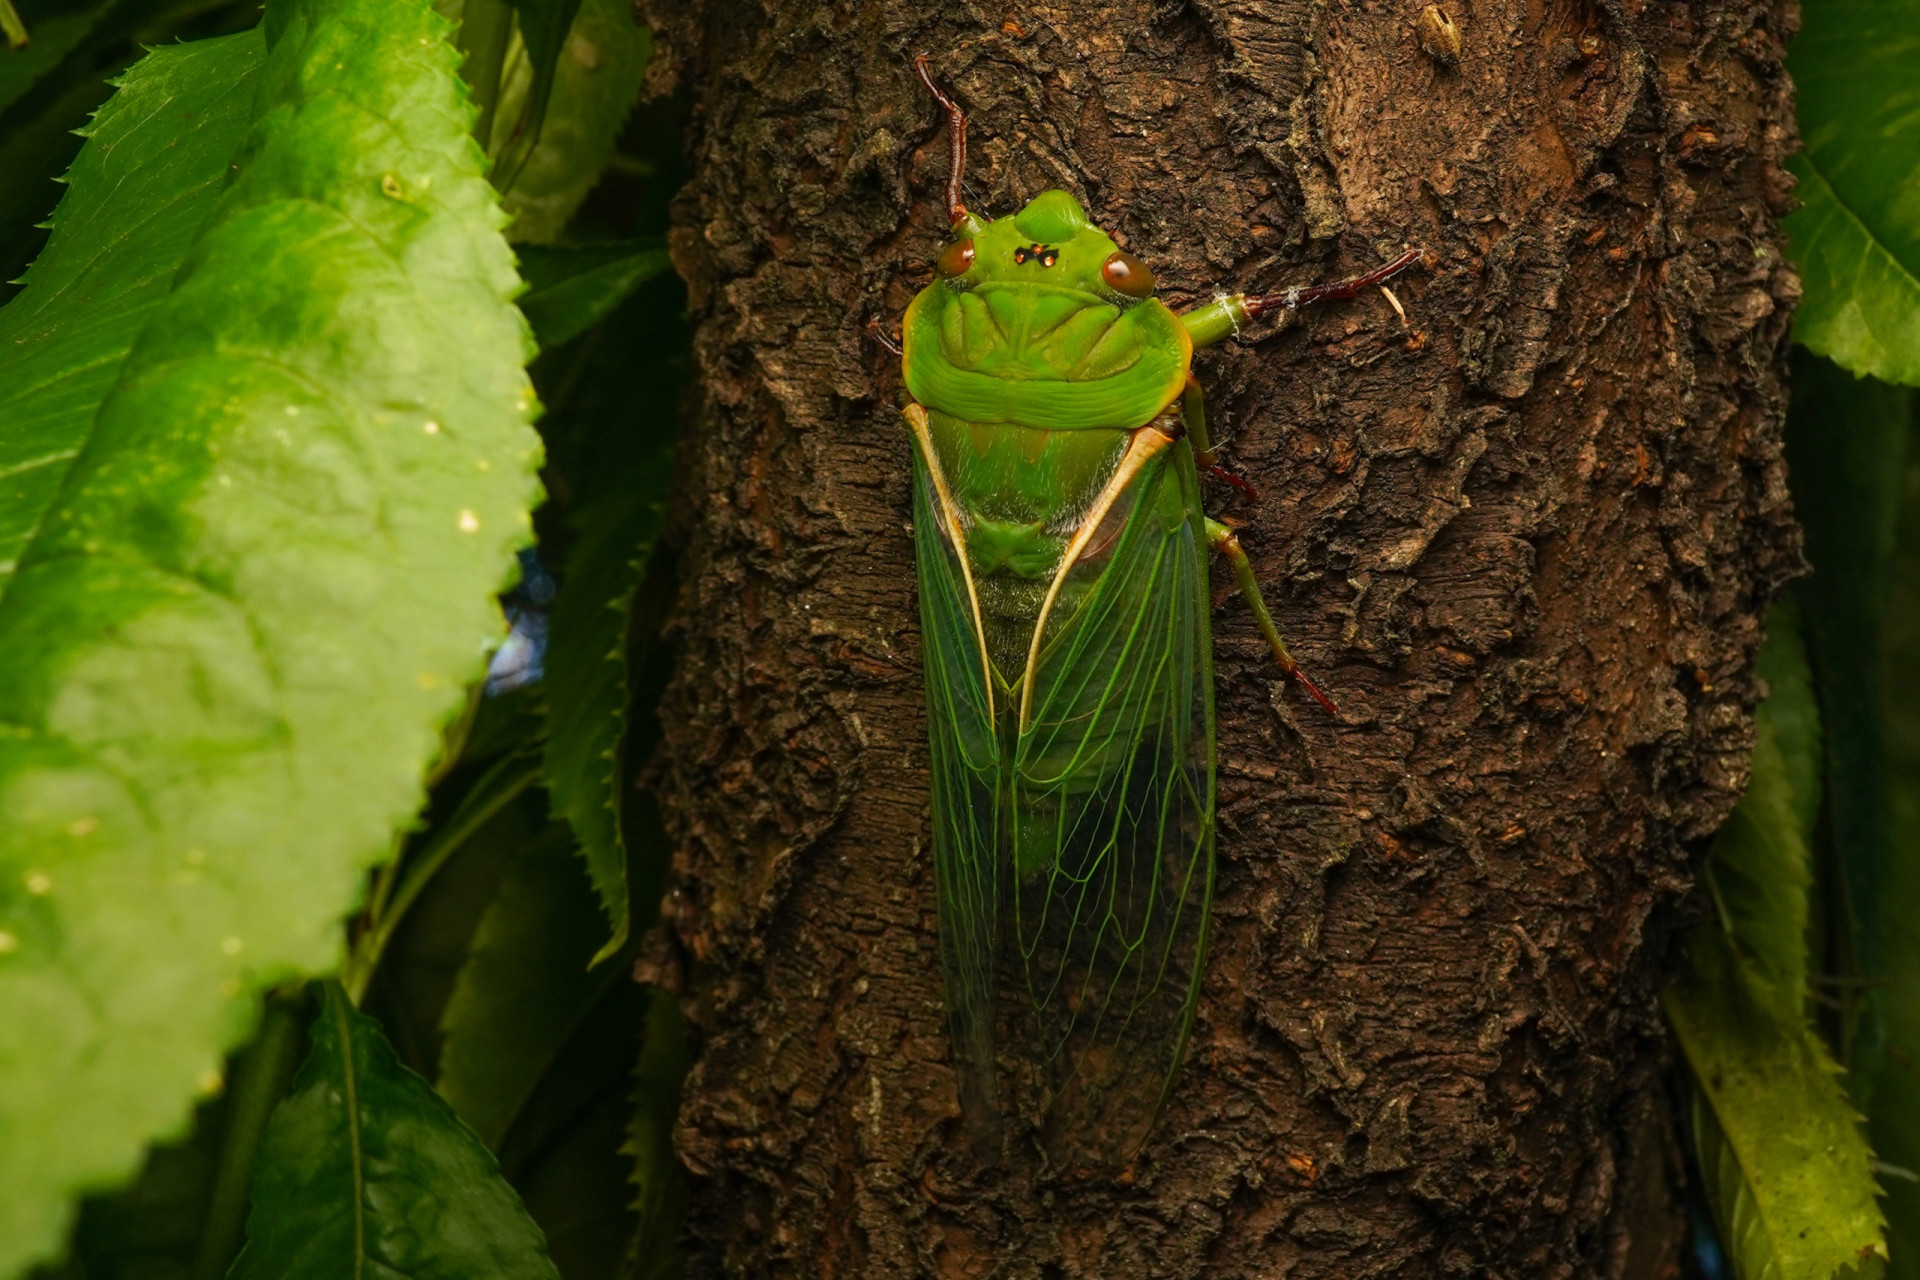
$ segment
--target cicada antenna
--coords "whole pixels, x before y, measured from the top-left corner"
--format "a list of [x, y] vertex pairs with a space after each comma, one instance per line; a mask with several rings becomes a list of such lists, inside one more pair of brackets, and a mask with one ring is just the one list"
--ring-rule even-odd
[[966, 118], [959, 105], [934, 82], [928, 69], [929, 55], [921, 54], [915, 57], [914, 64], [919, 77], [939, 106], [945, 110], [948, 116], [950, 164], [946, 193], [950, 221], [957, 225], [971, 217], [963, 202]]

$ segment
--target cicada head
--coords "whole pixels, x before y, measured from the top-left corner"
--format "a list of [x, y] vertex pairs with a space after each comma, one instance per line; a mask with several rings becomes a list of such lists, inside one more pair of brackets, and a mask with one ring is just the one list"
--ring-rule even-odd
[[[1047, 427], [1135, 426], [1151, 417], [1180, 393], [1191, 349], [1183, 325], [1152, 296], [1156, 284], [1151, 270], [1090, 221], [1079, 201], [1063, 190], [1041, 192], [1013, 215], [989, 221], [970, 215], [955, 224], [954, 237], [935, 258], [936, 279], [916, 299], [907, 316], [905, 375], [914, 398], [974, 421], [1015, 421]], [[1100, 393], [1047, 397], [1031, 383], [1103, 384]], [[1003, 384], [1002, 405], [978, 377]], [[1017, 390], [1005, 390], [1005, 384], [1029, 384]]]
[[1118, 247], [1108, 234], [1091, 223], [1079, 202], [1070, 193], [1058, 189], [1041, 192], [1013, 216], [987, 221], [970, 216], [955, 226], [955, 236], [936, 257], [936, 273], [951, 291], [1020, 292], [1030, 297], [1069, 296], [1083, 309], [1106, 306], [1115, 316], [1153, 295], [1155, 278], [1146, 264]]

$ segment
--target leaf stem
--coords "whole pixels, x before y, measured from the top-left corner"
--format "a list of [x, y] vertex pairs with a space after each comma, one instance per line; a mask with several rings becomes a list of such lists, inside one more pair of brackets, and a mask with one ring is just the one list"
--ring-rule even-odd
[[473, 133], [484, 152], [491, 154], [491, 138], [502, 82], [502, 70], [513, 27], [513, 11], [507, 0], [466, 0], [457, 44], [468, 57], [462, 73], [470, 88], [478, 113]]
[[338, 982], [330, 982], [324, 985], [325, 1016], [331, 1020], [340, 1043], [342, 1079], [351, 1158], [351, 1179], [353, 1210], [353, 1278], [359, 1280], [363, 1275], [366, 1256], [366, 1202], [364, 1146], [358, 1084], [358, 1058], [352, 1022], [348, 1014], [349, 1002]]
[[373, 888], [364, 911], [365, 930], [370, 931], [375, 923], [384, 916], [388, 902], [402, 869], [406, 842], [406, 832], [395, 833], [391, 855], [376, 874]]
[[3, 32], [9, 48], [18, 49], [26, 47], [31, 41], [28, 31], [11, 0], [0, 0], [0, 32]]
[[341, 985], [357, 1007], [398, 924], [441, 867], [476, 832], [537, 780], [541, 763], [536, 755], [512, 754], [497, 762], [472, 785], [456, 812], [418, 854], [411, 858], [403, 879], [371, 919], [341, 977]]
[[241, 1058], [229, 1103], [214, 1182], [191, 1272], [192, 1280], [221, 1280], [239, 1251], [249, 1208], [255, 1160], [271, 1114], [283, 1094], [296, 1063], [303, 1025], [304, 995], [297, 989], [268, 997], [259, 1033]]

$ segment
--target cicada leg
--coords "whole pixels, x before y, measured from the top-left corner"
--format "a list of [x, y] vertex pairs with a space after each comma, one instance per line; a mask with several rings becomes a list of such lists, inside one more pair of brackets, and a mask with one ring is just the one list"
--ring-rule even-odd
[[[1211, 548], [1225, 555], [1261, 631], [1284, 674], [1299, 685], [1330, 714], [1338, 715], [1338, 708], [1300, 668], [1278, 631], [1261, 592], [1249, 561], [1233, 529], [1208, 517], [1205, 522], [1205, 532]], [[1213, 470], [1204, 417], [1204, 398], [1196, 380], [1190, 376], [1182, 400], [1182, 418], [1199, 464]]]
[[899, 337], [897, 327], [891, 334], [883, 325], [878, 314], [870, 317], [865, 327], [867, 337], [896, 357], [904, 356], [904, 349]]
[[951, 222], [957, 226], [972, 219], [963, 202], [965, 155], [966, 116], [958, 104], [935, 83], [928, 68], [929, 56], [922, 54], [913, 59], [917, 74], [936, 102], [947, 115], [949, 127], [949, 170], [946, 197]]
[[[1298, 672], [1298, 667], [1273, 624], [1243, 551], [1230, 527], [1208, 518], [1206, 522], [1206, 533], [1211, 549], [1225, 553], [1232, 564], [1243, 593], [1247, 598], [1283, 669], [1290, 678], [1300, 679], [1324, 705], [1332, 705]], [[1211, 447], [1206, 424], [1204, 394], [1196, 378], [1189, 372], [1181, 399], [1181, 420], [1194, 453], [1197, 465], [1202, 469], [1222, 476], [1257, 498], [1257, 493], [1250, 484], [1219, 467]]]
[[1204, 396], [1197, 379], [1189, 371], [1182, 395], [1182, 418], [1195, 450], [1196, 461], [1201, 469], [1225, 481], [1240, 491], [1251, 501], [1259, 501], [1258, 491], [1246, 480], [1219, 464], [1210, 443], [1206, 428]]
[[1278, 294], [1219, 294], [1211, 301], [1179, 314], [1195, 349], [1210, 346], [1239, 333], [1246, 324], [1274, 310], [1292, 310], [1321, 301], [1351, 299], [1367, 288], [1380, 286], [1424, 258], [1423, 249], [1409, 249], [1395, 259], [1367, 273], [1339, 281], [1319, 285], [1295, 287]]
[[1249, 561], [1233, 530], [1225, 525], [1209, 518], [1205, 521], [1209, 547], [1224, 554], [1233, 570], [1242, 594], [1245, 598], [1260, 630], [1283, 673], [1302, 688], [1328, 713], [1337, 716], [1338, 707], [1300, 668], [1278, 631], [1263, 597]]

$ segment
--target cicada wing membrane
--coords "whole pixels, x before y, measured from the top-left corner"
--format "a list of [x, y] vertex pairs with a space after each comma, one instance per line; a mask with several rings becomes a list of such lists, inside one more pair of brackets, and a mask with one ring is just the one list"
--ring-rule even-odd
[[1213, 868], [1212, 694], [1203, 534], [1191, 454], [1182, 445], [1143, 469], [1131, 486], [1129, 515], [1104, 553], [1075, 566], [1033, 666], [1030, 713], [1013, 753], [1008, 821], [1013, 852], [1007, 907], [1018, 973], [1033, 1014], [1027, 1033], [1045, 1097], [1042, 1139], [1054, 1161], [1066, 1168], [1113, 1169], [1124, 1163], [1148, 1137], [1188, 1038], [1203, 960]]
[[929, 729], [934, 857], [940, 947], [953, 1052], [964, 1116], [977, 1156], [990, 1163], [1000, 1148], [1000, 1105], [995, 1071], [994, 1020], [1006, 838], [1004, 770], [970, 584], [946, 522], [948, 515], [925, 458], [915, 450], [914, 522]]

